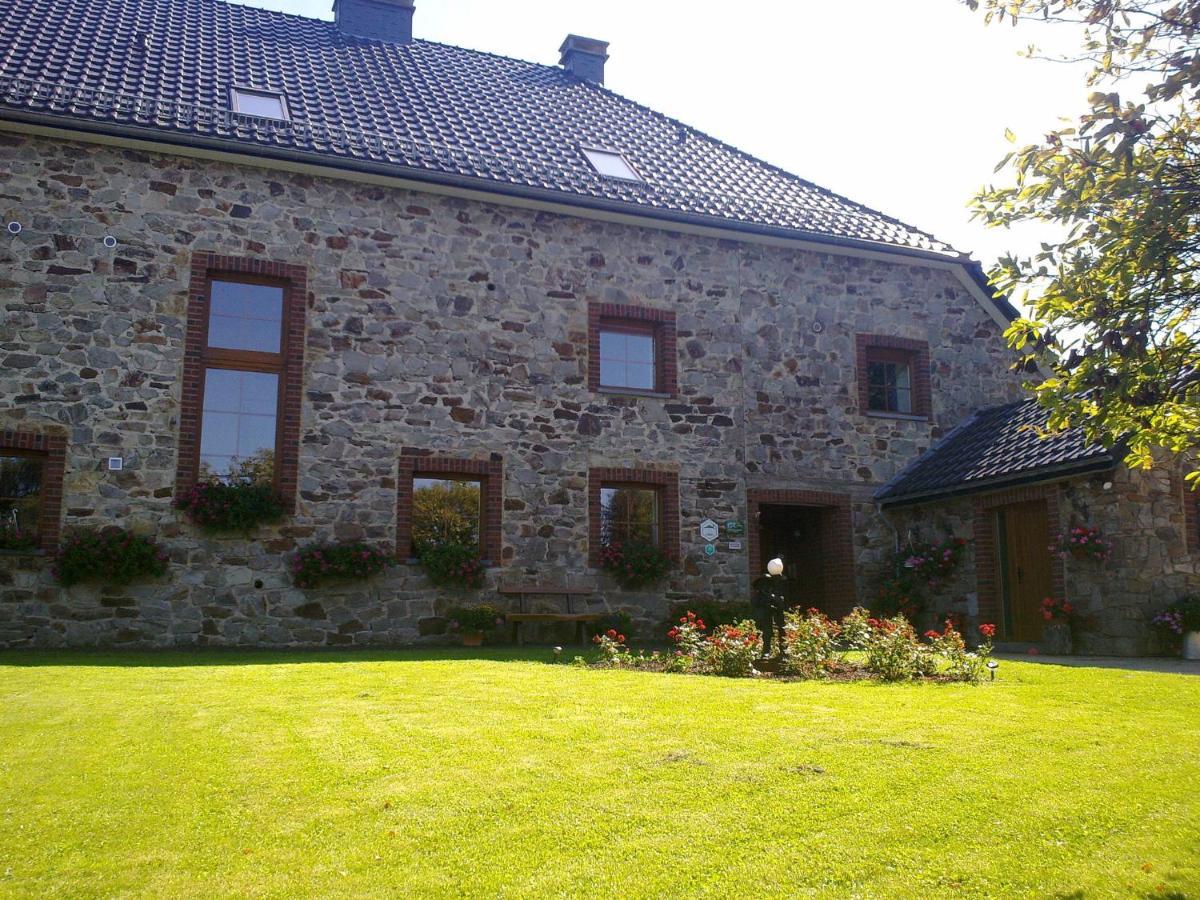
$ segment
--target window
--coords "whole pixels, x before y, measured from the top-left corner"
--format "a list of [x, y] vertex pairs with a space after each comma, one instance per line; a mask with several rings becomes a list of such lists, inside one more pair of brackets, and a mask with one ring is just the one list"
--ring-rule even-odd
[[634, 485], [624, 486], [602, 486], [600, 493], [601, 515], [601, 543], [606, 546], [616, 543], [627, 544], [646, 544], [659, 547], [661, 539], [659, 489]]
[[425, 548], [446, 544], [482, 547], [483, 527], [482, 480], [476, 479], [413, 478], [412, 536], [412, 554], [419, 558]]
[[633, 468], [596, 468], [589, 471], [589, 563], [595, 567], [600, 566], [600, 549], [614, 542], [629, 542], [650, 544], [659, 548], [671, 559], [679, 560], [679, 510], [677, 473]]
[[[61, 505], [65, 464], [66, 439], [59, 436], [4, 430], [0, 435], [0, 534], [10, 540], [19, 534], [22, 539], [31, 539], [35, 548], [51, 550], [57, 546], [61, 525]], [[27, 546], [23, 541], [15, 541], [12, 545]]]
[[303, 366], [305, 274], [303, 267], [199, 253], [194, 257], [190, 292], [177, 491], [187, 491], [198, 479], [227, 481], [243, 479], [274, 484], [287, 508], [293, 506], [298, 474], [301, 375]]
[[869, 410], [908, 414], [913, 414], [912, 395], [911, 358], [907, 354], [884, 351], [873, 351], [868, 353], [868, 406]]
[[243, 478], [273, 482], [278, 438], [280, 377], [284, 367], [282, 348], [282, 323], [285, 289], [283, 285], [214, 277], [209, 283], [209, 293], [202, 415], [200, 425], [200, 478], [227, 481]]
[[621, 153], [615, 151], [590, 148], [582, 148], [582, 151], [589, 162], [598, 173], [604, 177], [639, 182], [643, 180]]
[[675, 312], [613, 304], [590, 304], [589, 309], [589, 388], [594, 391], [665, 394], [674, 395], [677, 391], [677, 368], [675, 322]]
[[417, 560], [424, 548], [447, 542], [478, 546], [482, 558], [494, 565], [500, 565], [502, 556], [501, 522], [503, 487], [503, 462], [498, 453], [486, 461], [429, 455], [407, 455], [401, 456], [397, 496], [397, 557], [402, 560]]
[[878, 415], [908, 416], [928, 418], [931, 414], [930, 366], [928, 344], [920, 341], [881, 335], [861, 335], [857, 336], [857, 365], [860, 408], [866, 413]]
[[41, 522], [41, 500], [45, 460], [43, 455], [22, 451], [0, 449], [0, 528], [11, 534], [37, 536]]
[[280, 120], [288, 120], [289, 118], [285, 101], [282, 94], [270, 91], [235, 88], [231, 91], [233, 110], [238, 113], [251, 116]]
[[602, 323], [600, 331], [600, 387], [630, 388], [652, 391], [657, 389], [657, 371], [655, 339], [653, 329], [638, 329], [620, 325], [606, 325]]

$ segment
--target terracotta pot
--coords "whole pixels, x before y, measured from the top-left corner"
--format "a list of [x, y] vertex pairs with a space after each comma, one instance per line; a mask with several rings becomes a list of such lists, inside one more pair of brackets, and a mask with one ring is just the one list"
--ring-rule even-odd
[[1183, 637], [1182, 654], [1182, 658], [1188, 660], [1200, 660], [1200, 631], [1191, 631], [1185, 633]]
[[472, 647], [478, 647], [482, 645], [484, 636], [482, 631], [474, 632], [462, 632], [461, 638], [463, 646]]

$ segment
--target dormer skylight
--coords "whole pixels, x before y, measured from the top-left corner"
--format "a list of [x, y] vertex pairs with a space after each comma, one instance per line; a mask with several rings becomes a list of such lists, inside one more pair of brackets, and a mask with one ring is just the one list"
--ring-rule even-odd
[[263, 118], [287, 121], [289, 117], [285, 100], [281, 93], [263, 90], [243, 88], [233, 88], [231, 94], [233, 111], [241, 114]]
[[582, 151], [589, 162], [600, 175], [607, 178], [640, 182], [644, 180], [619, 151], [582, 147]]

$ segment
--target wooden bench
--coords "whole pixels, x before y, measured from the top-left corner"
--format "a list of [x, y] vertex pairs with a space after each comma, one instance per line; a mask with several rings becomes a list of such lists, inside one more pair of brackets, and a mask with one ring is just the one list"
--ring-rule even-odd
[[[586, 624], [598, 622], [604, 617], [604, 613], [574, 613], [572, 609], [572, 598], [589, 596], [595, 592], [590, 588], [519, 584], [515, 585], [502, 585], [497, 588], [497, 593], [503, 596], [513, 596], [517, 597], [518, 611], [507, 614], [506, 618], [512, 625], [512, 640], [519, 645], [523, 643], [519, 626], [524, 622], [573, 622], [576, 626], [576, 641], [581, 644], [585, 643], [584, 628]], [[566, 607], [566, 613], [530, 612], [525, 611], [526, 602], [529, 597], [560, 597], [564, 599]]]

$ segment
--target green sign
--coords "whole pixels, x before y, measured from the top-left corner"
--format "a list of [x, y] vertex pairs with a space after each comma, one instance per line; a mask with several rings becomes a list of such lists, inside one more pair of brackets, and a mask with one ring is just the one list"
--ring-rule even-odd
[[742, 522], [735, 520], [730, 520], [725, 523], [725, 530], [728, 535], [740, 535], [745, 533], [745, 527]]

